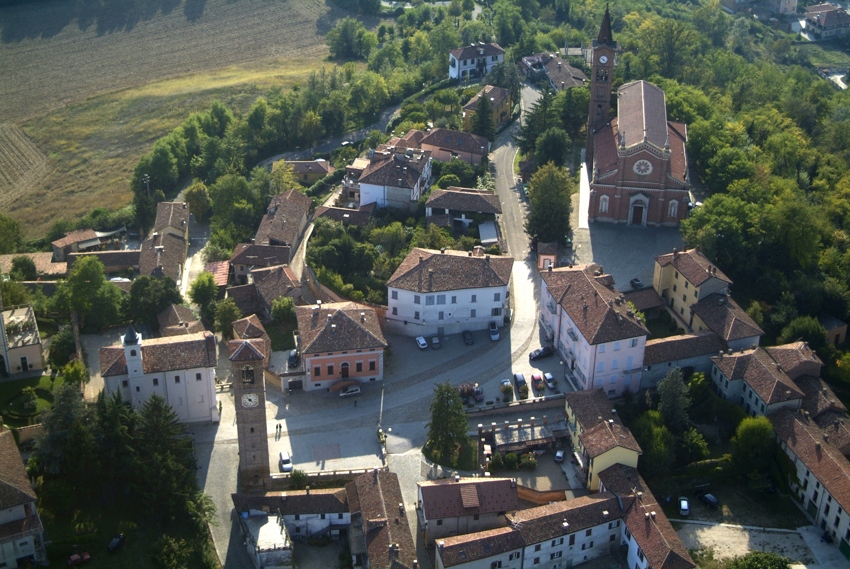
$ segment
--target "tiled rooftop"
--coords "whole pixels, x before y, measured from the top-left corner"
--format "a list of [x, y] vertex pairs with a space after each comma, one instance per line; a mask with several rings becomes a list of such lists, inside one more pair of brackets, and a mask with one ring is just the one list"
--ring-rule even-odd
[[424, 293], [458, 290], [473, 288], [502, 287], [509, 284], [514, 261], [512, 257], [475, 255], [471, 252], [445, 250], [441, 251], [413, 248], [386, 284], [388, 287]]
[[417, 483], [422, 495], [422, 507], [426, 519], [433, 520], [459, 517], [469, 515], [494, 513], [515, 510], [519, 503], [515, 480], [504, 478], [462, 478], [458, 481], [449, 479], [421, 482]]

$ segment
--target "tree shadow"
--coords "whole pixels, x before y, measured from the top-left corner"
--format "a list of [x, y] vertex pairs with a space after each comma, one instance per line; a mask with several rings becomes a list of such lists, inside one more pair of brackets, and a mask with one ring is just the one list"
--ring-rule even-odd
[[[149, 20], [160, 14], [170, 15], [184, 0], [58, 0], [51, 2], [33, 2], [26, 0], [13, 0], [0, 7], [0, 40], [4, 43], [15, 43], [28, 39], [49, 39], [61, 33], [66, 27], [75, 23], [82, 32], [94, 28], [98, 36], [119, 32], [131, 31], [141, 22]], [[203, 15], [206, 0], [185, 0], [183, 13], [188, 21], [195, 21]], [[227, 0], [231, 3], [240, 0]]]

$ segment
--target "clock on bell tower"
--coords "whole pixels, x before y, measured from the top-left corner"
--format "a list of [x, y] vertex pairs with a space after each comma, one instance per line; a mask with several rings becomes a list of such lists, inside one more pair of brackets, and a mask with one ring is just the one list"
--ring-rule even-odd
[[592, 44], [592, 61], [590, 83], [590, 99], [587, 128], [586, 151], [586, 158], [588, 166], [592, 168], [593, 162], [593, 132], [610, 119], [610, 113], [613, 72], [618, 46], [612, 35], [609, 11], [607, 5], [598, 37]]
[[239, 455], [239, 469], [242, 491], [246, 491], [267, 488], [270, 474], [270, 468], [265, 401], [265, 386], [263, 372], [264, 348], [261, 340], [235, 340], [228, 343], [232, 373], [236, 414]]

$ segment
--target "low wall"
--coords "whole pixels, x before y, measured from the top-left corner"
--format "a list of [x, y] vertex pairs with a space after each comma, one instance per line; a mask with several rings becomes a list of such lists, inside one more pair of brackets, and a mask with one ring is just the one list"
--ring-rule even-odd
[[545, 397], [496, 404], [479, 408], [465, 409], [465, 413], [470, 417], [486, 416], [518, 411], [523, 410], [527, 410], [532, 411], [538, 409], [564, 408], [565, 404], [565, 395], [562, 393]]
[[[325, 483], [337, 480], [351, 481], [362, 475], [373, 471], [375, 469], [357, 469], [353, 470], [345, 470], [323, 471], [307, 472], [307, 485], [319, 483]], [[273, 490], [285, 490], [290, 488], [290, 474], [278, 473], [273, 473], [271, 476], [271, 486]], [[375, 468], [383, 469], [383, 466], [376, 466]]]
[[520, 485], [517, 485], [517, 491], [519, 499], [540, 505], [544, 505], [551, 502], [564, 501], [567, 499], [566, 492], [562, 490], [560, 491], [540, 491]]

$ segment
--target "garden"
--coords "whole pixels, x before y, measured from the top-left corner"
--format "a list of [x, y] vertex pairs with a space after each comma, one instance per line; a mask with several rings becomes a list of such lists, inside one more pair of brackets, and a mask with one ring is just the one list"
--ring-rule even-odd
[[0, 414], [2, 418], [2, 423], [12, 427], [21, 427], [35, 424], [38, 413], [50, 409], [53, 405], [53, 391], [64, 383], [64, 377], [55, 375], [51, 376], [43, 375], [43, 376], [0, 383]]

